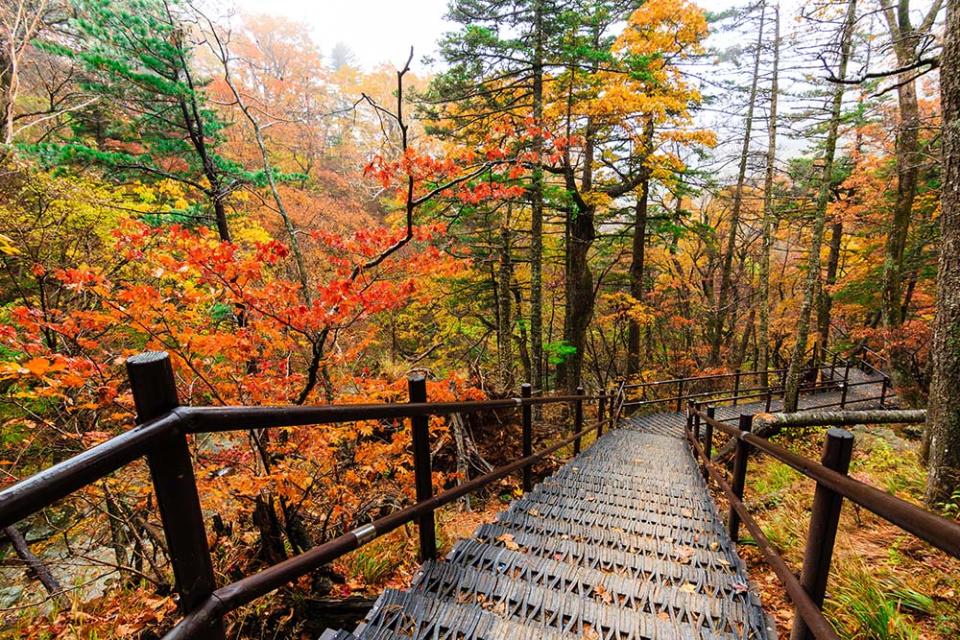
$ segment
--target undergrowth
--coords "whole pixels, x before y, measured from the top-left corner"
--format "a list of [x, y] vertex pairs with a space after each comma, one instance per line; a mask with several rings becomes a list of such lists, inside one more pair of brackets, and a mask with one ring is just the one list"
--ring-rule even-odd
[[[864, 509], [845, 500], [836, 544], [824, 611], [842, 638], [853, 640], [953, 640], [960, 637], [960, 563]], [[815, 483], [768, 456], [751, 457], [746, 493], [747, 502], [770, 540], [797, 574], [801, 567]], [[850, 472], [854, 478], [921, 505], [926, 475], [917, 455], [918, 443], [904, 438], [890, 428], [855, 429], [855, 447]], [[781, 584], [762, 560], [757, 549], [740, 546], [767, 610], [775, 617], [781, 638], [787, 638], [793, 621], [793, 607], [784, 594]], [[776, 438], [778, 443], [807, 457], [819, 460], [824, 434], [822, 430], [805, 430]], [[960, 494], [942, 505], [941, 514], [953, 518], [960, 516]]]

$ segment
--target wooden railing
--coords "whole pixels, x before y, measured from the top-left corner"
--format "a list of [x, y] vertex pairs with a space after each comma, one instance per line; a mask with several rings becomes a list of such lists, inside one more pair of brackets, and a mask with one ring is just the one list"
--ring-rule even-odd
[[[741, 387], [744, 372], [677, 379], [631, 385], [621, 380], [612, 391], [587, 396], [581, 387], [574, 395], [533, 397], [530, 386], [522, 385], [519, 397], [495, 400], [429, 403], [423, 376], [409, 378], [409, 403], [270, 407], [184, 407], [179, 404], [172, 367], [166, 352], [149, 352], [127, 359], [127, 369], [137, 414], [135, 428], [0, 491], [0, 529], [10, 526], [139, 459], [147, 460], [159, 509], [183, 619], [164, 640], [189, 638], [224, 639], [224, 615], [407, 523], [417, 522], [421, 560], [436, 557], [435, 510], [518, 471], [527, 492], [533, 487], [532, 465], [564, 447], [572, 444], [574, 455], [580, 451], [583, 436], [593, 431], [601, 437], [605, 425], [617, 424], [627, 409], [648, 404], [676, 401], [678, 411], [685, 401], [735, 402], [757, 397], [757, 387]], [[380, 419], [409, 419], [411, 427], [416, 503], [359, 527], [278, 564], [224, 586], [216, 586], [188, 441], [188, 435], [242, 430], [317, 425]], [[519, 459], [435, 496], [433, 492], [428, 421], [430, 416], [520, 408], [522, 449]], [[574, 420], [571, 434], [541, 451], [533, 452], [533, 405], [570, 404]], [[843, 361], [844, 377], [839, 379], [836, 358], [831, 367], [822, 367], [817, 375], [828, 382], [806, 386], [805, 391], [842, 388], [844, 405], [851, 362]], [[638, 402], [626, 400], [629, 390], [677, 384], [678, 396]], [[696, 381], [733, 380], [733, 395], [716, 397], [727, 390], [686, 393]], [[597, 421], [584, 425], [584, 404], [588, 402], [597, 402]], [[712, 409], [700, 414], [699, 404], [690, 406], [697, 414], [710, 416], [707, 426], [723, 424], [712, 419]], [[758, 390], [768, 399], [783, 387], [770, 385]]]
[[[847, 499], [953, 556], [960, 559], [960, 525], [847, 476], [853, 448], [853, 434], [838, 428], [831, 428], [827, 433], [820, 463], [803, 457], [752, 433], [754, 415], [739, 415], [737, 427], [715, 419], [715, 407], [709, 406], [702, 410], [691, 403], [686, 428], [686, 436], [699, 461], [705, 477], [713, 478], [726, 497], [730, 507], [727, 523], [731, 539], [738, 542], [740, 523], [746, 526], [767, 562], [779, 578], [796, 608], [795, 622], [790, 640], [838, 640], [838, 636], [821, 611], [835, 543], [842, 501]], [[770, 542], [743, 502], [749, 456], [754, 450], [768, 455], [817, 482], [801, 572], [799, 580]], [[730, 436], [736, 441], [735, 455], [730, 479], [712, 459], [713, 443], [717, 431]], [[923, 418], [901, 418], [903, 412], [891, 412], [899, 415], [896, 421], [913, 422]], [[838, 423], [848, 424], [856, 421], [856, 416], [841, 417]], [[810, 424], [821, 424], [824, 420], [811, 418]]]
[[[609, 416], [605, 416], [608, 395], [586, 395], [581, 387], [575, 395], [532, 397], [530, 385], [522, 385], [520, 397], [494, 400], [433, 403], [427, 401], [425, 378], [418, 376], [409, 378], [409, 403], [395, 404], [259, 407], [180, 407], [171, 361], [165, 352], [147, 352], [127, 359], [127, 370], [138, 416], [133, 429], [0, 491], [0, 529], [10, 526], [139, 459], [146, 457], [160, 514], [183, 619], [164, 639], [224, 639], [224, 615], [409, 522], [418, 523], [420, 557], [425, 560], [436, 557], [435, 510], [513, 473], [521, 473], [524, 490], [533, 489], [532, 465], [571, 443], [575, 453], [580, 451], [582, 437], [595, 429], [598, 438], [620, 410], [611, 402]], [[417, 503], [356, 528], [310, 550], [222, 587], [216, 585], [188, 442], [188, 435], [239, 430], [329, 424], [378, 419], [410, 419]], [[437, 495], [433, 494], [428, 425], [429, 416], [517, 408], [522, 411], [522, 455], [512, 462]], [[572, 433], [550, 446], [533, 453], [533, 405], [571, 404], [573, 417]], [[584, 402], [598, 402], [598, 421], [584, 426]]]
[[[622, 391], [625, 396], [640, 396], [640, 400], [621, 398], [621, 406], [630, 413], [642, 407], [661, 407], [674, 406], [677, 412], [682, 411], [686, 402], [711, 403], [731, 402], [735, 407], [741, 400], [757, 400], [763, 398], [769, 412], [773, 397], [784, 396], [786, 369], [771, 369], [766, 371], [738, 370], [733, 372], [636, 383], [621, 383], [618, 392]], [[858, 386], [881, 384], [881, 393], [875, 397], [858, 399], [858, 401], [878, 400], [883, 407], [890, 392], [890, 380], [887, 374], [853, 354], [848, 358], [834, 352], [828, 352], [828, 362], [813, 368], [804, 369], [800, 374], [802, 380], [813, 380], [799, 388], [802, 394], [822, 391], [841, 390], [840, 402], [821, 406], [839, 406], [846, 408], [848, 389]], [[850, 383], [850, 372], [853, 367], [876, 376], [880, 379]], [[699, 391], [694, 387], [708, 383], [715, 388]], [[758, 385], [765, 373], [767, 380], [767, 385]], [[755, 386], [743, 387], [745, 382], [755, 382]], [[771, 378], [777, 379], [779, 384], [770, 383]]]

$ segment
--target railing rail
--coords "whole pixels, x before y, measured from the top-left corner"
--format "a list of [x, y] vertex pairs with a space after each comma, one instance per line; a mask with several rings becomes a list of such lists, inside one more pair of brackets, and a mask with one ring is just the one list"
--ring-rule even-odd
[[[768, 563], [781, 580], [796, 608], [796, 621], [791, 639], [833, 640], [838, 637], [820, 610], [824, 598], [827, 577], [830, 567], [842, 500], [847, 499], [954, 557], [960, 558], [960, 524], [950, 520], [847, 476], [853, 440], [851, 433], [838, 428], [829, 429], [821, 463], [805, 458], [751, 432], [752, 415], [741, 415], [737, 428], [717, 419], [712, 406], [705, 411], [690, 405], [686, 436], [705, 473], [717, 481], [732, 507], [728, 522], [732, 539], [736, 540], [740, 522], [746, 525]], [[743, 499], [748, 457], [751, 451], [759, 451], [787, 465], [817, 483], [800, 580], [795, 577], [744, 506]], [[732, 485], [711, 458], [714, 433], [719, 431], [733, 437], [737, 443]], [[701, 423], [706, 426], [701, 444]]]
[[[406, 523], [418, 521], [422, 559], [436, 557], [434, 510], [511, 474], [522, 471], [524, 487], [532, 485], [531, 465], [569, 444], [579, 451], [582, 437], [595, 430], [601, 436], [605, 420], [598, 409], [598, 421], [584, 425], [583, 403], [610, 401], [610, 425], [622, 410], [622, 386], [616, 391], [620, 396], [578, 394], [532, 397], [529, 385], [523, 385], [520, 397], [479, 401], [427, 402], [424, 378], [415, 376], [409, 380], [411, 403], [258, 407], [179, 407], [173, 371], [167, 353], [151, 352], [128, 358], [127, 367], [137, 411], [136, 427], [0, 491], [0, 528], [10, 526], [141, 458], [147, 458], [184, 618], [165, 638], [197, 638], [221, 640], [225, 635], [221, 617], [229, 612]], [[260, 572], [217, 589], [216, 585], [186, 435], [241, 430], [399, 419], [411, 419], [417, 503], [354, 529]], [[519, 459], [435, 496], [432, 492], [427, 417], [449, 414], [521, 408], [523, 416], [523, 454]], [[562, 403], [571, 405], [576, 432], [537, 452], [532, 452], [532, 406]]]
[[[782, 392], [782, 386], [742, 387], [743, 377], [762, 373], [751, 371], [633, 384], [621, 379], [612, 391], [587, 396], [580, 388], [577, 394], [533, 397], [529, 385], [522, 385], [520, 397], [478, 401], [428, 402], [423, 378], [410, 378], [410, 402], [321, 406], [213, 407], [180, 407], [172, 368], [166, 352], [151, 352], [128, 358], [127, 367], [137, 411], [136, 427], [0, 491], [0, 528], [10, 526], [141, 458], [147, 458], [184, 618], [166, 638], [199, 638], [217, 640], [224, 638], [223, 615], [404, 524], [417, 520], [422, 559], [433, 558], [436, 553], [434, 510], [512, 473], [521, 472], [524, 490], [532, 488], [532, 465], [571, 443], [575, 454], [580, 450], [582, 437], [593, 431], [602, 436], [604, 424], [610, 428], [618, 424], [627, 408], [674, 401], [679, 412], [686, 401], [712, 397], [713, 403], [767, 396], [767, 407], [774, 392]], [[411, 420], [417, 502], [259, 572], [217, 589], [186, 436], [194, 434], [365, 421], [368, 420]], [[519, 459], [438, 495], [432, 494], [428, 416], [518, 408], [522, 411], [522, 453]], [[573, 433], [541, 451], [532, 452], [532, 406], [569, 403], [574, 422]], [[851, 362], [845, 359], [843, 380], [837, 380], [837, 355], [832, 364], [816, 368], [821, 383], [806, 386], [803, 391], [842, 388], [841, 407], [849, 387], [877, 382], [848, 383]], [[637, 402], [628, 400], [629, 391], [677, 384], [678, 395]], [[708, 435], [715, 429], [728, 433], [741, 432], [713, 418], [713, 411], [699, 412], [698, 405], [691, 408], [690, 419], [706, 425]], [[693, 391], [694, 382], [734, 379], [733, 396], [715, 398], [725, 390]], [[597, 421], [585, 426], [583, 403], [597, 402]], [[742, 512], [739, 516], [752, 531], [754, 526]], [[750, 446], [763, 447], [740, 436]], [[710, 435], [706, 449], [709, 455], [712, 439]], [[784, 370], [772, 370], [765, 373], [782, 374]], [[884, 377], [883, 396], [888, 387]]]

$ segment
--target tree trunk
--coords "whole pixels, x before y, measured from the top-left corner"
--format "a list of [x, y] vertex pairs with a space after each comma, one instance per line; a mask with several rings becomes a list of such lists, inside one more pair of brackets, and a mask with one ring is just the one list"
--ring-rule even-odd
[[0, 115], [3, 129], [2, 142], [6, 145], [13, 143], [14, 125], [14, 114], [17, 90], [19, 81], [18, 64], [16, 49], [16, 34], [10, 33], [8, 42], [0, 42]]
[[941, 237], [937, 287], [937, 303], [932, 347], [932, 372], [925, 439], [928, 449], [928, 474], [926, 500], [931, 505], [948, 499], [960, 484], [960, 405], [956, 398], [956, 391], [960, 386], [960, 0], [947, 0], [944, 43], [941, 58], [941, 103], [943, 123], [942, 139], [943, 157], [943, 183], [941, 197]]
[[532, 367], [532, 377], [530, 381], [534, 390], [542, 390], [544, 385], [542, 268], [543, 242], [544, 178], [542, 162], [543, 146], [543, 138], [540, 129], [543, 125], [543, 67], [544, 45], [543, 0], [534, 0], [535, 40], [533, 63], [533, 117], [535, 130], [532, 142], [533, 168], [530, 192], [531, 202], [531, 229], [530, 252], [531, 287], [530, 298], [530, 356]]
[[[645, 176], [637, 196], [636, 211], [636, 216], [632, 246], [632, 256], [629, 273], [631, 297], [637, 302], [642, 302], [644, 295], [644, 287], [643, 283], [645, 255], [646, 229], [648, 210], [649, 176]], [[628, 329], [627, 377], [635, 376], [640, 370], [640, 359], [641, 325], [635, 320], [631, 318]]]
[[715, 305], [714, 329], [711, 338], [711, 347], [709, 363], [714, 366], [719, 365], [721, 344], [723, 340], [727, 317], [733, 314], [736, 306], [732, 294], [732, 266], [743, 201], [743, 189], [745, 184], [758, 84], [759, 70], [762, 47], [766, 5], [764, 1], [761, 5], [761, 10], [751, 84], [746, 116], [745, 129], [731, 211], [730, 226], [727, 235], [721, 270], [721, 283]]
[[[910, 356], [898, 343], [898, 334], [905, 317], [902, 290], [905, 252], [922, 157], [919, 141], [921, 123], [916, 90], [916, 69], [908, 69], [897, 76], [897, 89], [899, 120], [896, 137], [897, 193], [889, 225], [884, 249], [883, 280], [881, 303], [881, 318], [887, 340], [892, 340], [894, 344], [888, 344], [892, 378], [895, 387], [916, 386], [910, 375]], [[882, 13], [886, 21], [897, 65], [904, 68], [912, 66], [919, 56], [918, 47], [931, 30], [940, 6], [940, 0], [935, 0], [920, 26], [915, 29], [911, 23], [909, 0], [900, 0], [895, 8], [881, 1]]]
[[582, 209], [578, 207], [571, 208], [573, 219], [569, 221], [570, 237], [567, 249], [567, 296], [565, 308], [564, 341], [573, 351], [558, 370], [558, 384], [564, 384], [569, 392], [574, 393], [581, 380], [584, 350], [586, 343], [586, 332], [592, 317], [594, 304], [593, 275], [588, 262], [588, 252], [595, 238], [594, 211], [590, 208]]
[[502, 389], [506, 390], [511, 388], [513, 384], [513, 352], [512, 348], [513, 332], [513, 325], [511, 307], [511, 294], [512, 274], [510, 216], [508, 212], [507, 220], [500, 226], [500, 248], [499, 265], [497, 277], [497, 301], [498, 305], [497, 324], [497, 348], [499, 381]]
[[514, 300], [515, 314], [519, 331], [519, 335], [517, 338], [517, 345], [525, 380], [531, 380], [533, 375], [532, 364], [530, 354], [528, 347], [528, 338], [522, 316], [522, 296], [520, 286], [514, 279], [511, 285], [511, 290]]
[[775, 29], [768, 129], [768, 145], [766, 159], [764, 190], [762, 234], [762, 246], [759, 270], [760, 287], [759, 318], [757, 332], [759, 380], [759, 386], [765, 387], [769, 384], [767, 372], [770, 368], [769, 341], [770, 291], [769, 283], [770, 273], [770, 258], [775, 224], [773, 206], [773, 192], [775, 172], [777, 132], [778, 84], [780, 40], [780, 25], [779, 6], [774, 6]]
[[12, 525], [3, 529], [3, 532], [9, 540], [17, 555], [24, 564], [28, 573], [40, 581], [50, 596], [62, 607], [69, 607], [69, 602], [65, 595], [62, 587], [44, 563], [32, 553], [24, 537], [16, 527]]
[[783, 410], [789, 412], [796, 411], [810, 325], [810, 318], [821, 275], [821, 265], [820, 252], [823, 241], [826, 214], [831, 192], [831, 180], [845, 85], [846, 72], [849, 60], [856, 15], [856, 0], [849, 0], [840, 43], [840, 51], [832, 102], [829, 125], [823, 156], [823, 167], [814, 220], [808, 258], [806, 286], [795, 332], [796, 342], [790, 360], [785, 383]]
[[826, 362], [826, 353], [829, 343], [832, 303], [832, 296], [828, 288], [836, 284], [842, 240], [843, 225], [841, 221], [835, 220], [832, 225], [824, 287], [820, 291], [818, 309], [818, 334], [813, 365], [816, 369], [820, 362]]

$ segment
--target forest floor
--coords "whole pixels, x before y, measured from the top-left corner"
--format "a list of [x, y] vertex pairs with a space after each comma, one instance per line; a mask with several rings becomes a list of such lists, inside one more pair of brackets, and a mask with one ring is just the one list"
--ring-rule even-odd
[[[842, 638], [861, 640], [943, 640], [960, 638], [960, 562], [864, 509], [845, 500], [824, 609]], [[796, 572], [801, 565], [815, 483], [767, 455], [751, 459], [746, 492], [746, 502], [769, 538]], [[918, 456], [919, 434], [915, 427], [860, 426], [854, 428], [855, 446], [850, 472], [853, 477], [916, 504], [921, 504], [926, 474]], [[775, 618], [781, 638], [788, 638], [794, 611], [776, 575], [767, 567], [757, 546], [741, 543], [738, 550], [747, 563], [766, 610]], [[774, 440], [805, 457], [819, 460], [823, 429], [805, 429]], [[959, 504], [943, 504], [943, 514], [957, 519]]]

